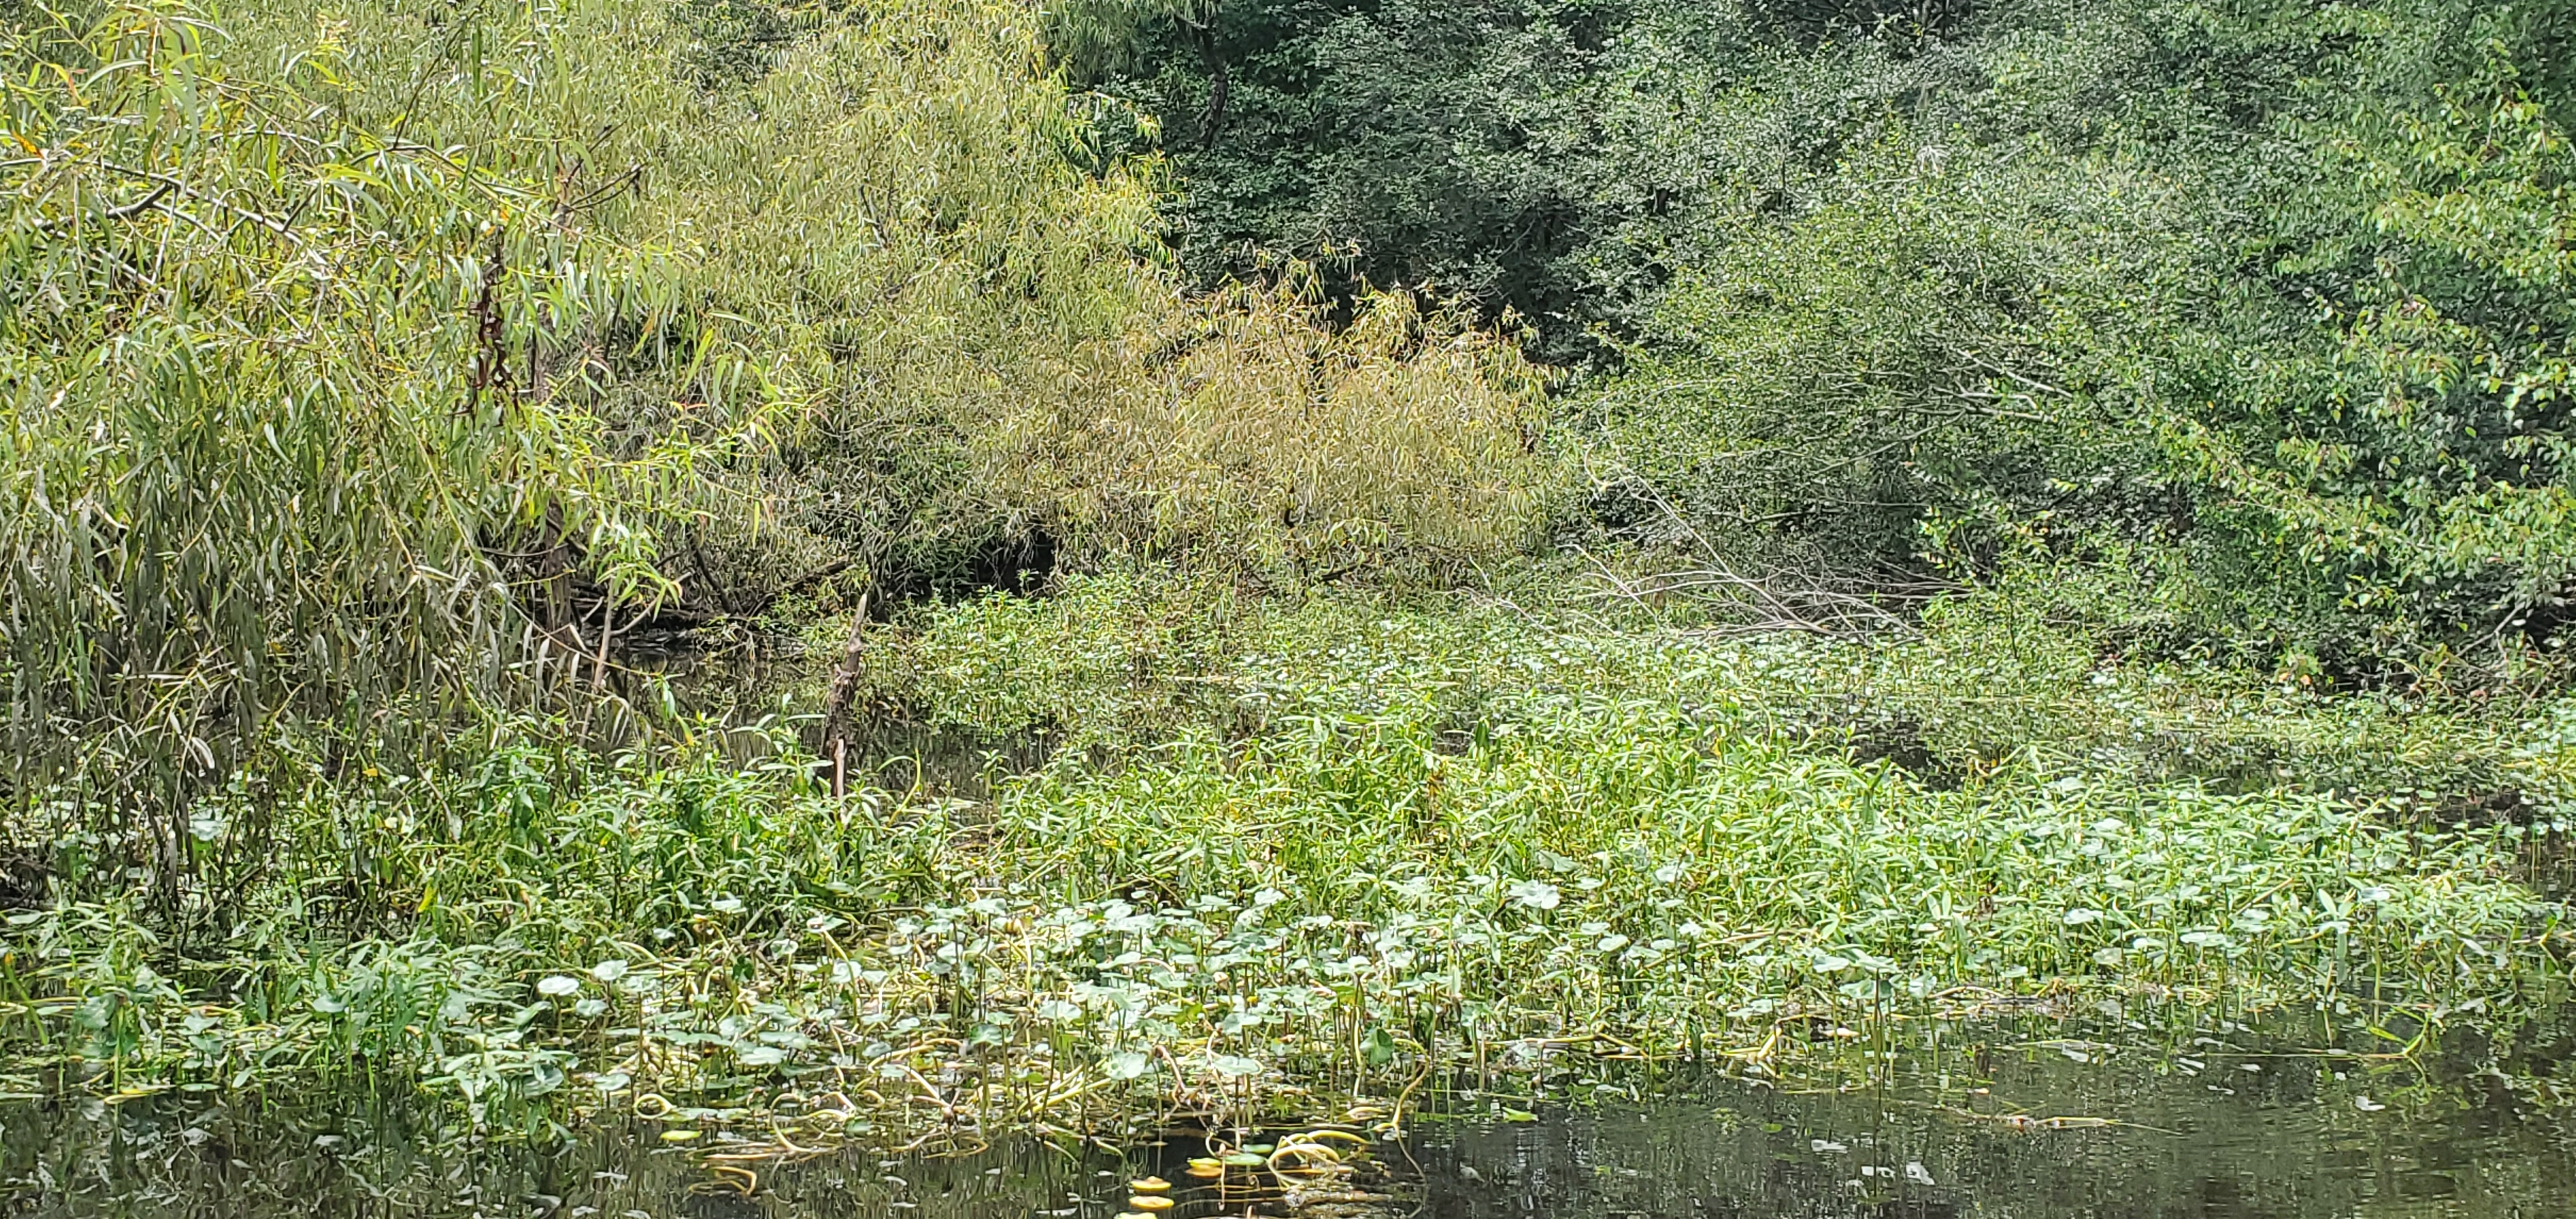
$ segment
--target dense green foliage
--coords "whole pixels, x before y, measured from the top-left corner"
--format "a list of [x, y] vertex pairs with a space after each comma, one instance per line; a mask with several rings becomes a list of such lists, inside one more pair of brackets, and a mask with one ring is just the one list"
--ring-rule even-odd
[[[35, 14], [13, 31], [8, 89], [10, 212], [0, 330], [8, 426], [4, 653], [11, 802], [24, 807], [56, 780], [95, 803], [180, 809], [197, 787], [253, 760], [280, 717], [352, 721], [366, 736], [458, 699], [493, 695], [519, 622], [485, 547], [553, 532], [584, 537], [601, 577], [632, 589], [659, 582], [621, 511], [655, 462], [607, 457], [595, 418], [490, 390], [518, 349], [482, 346], [468, 308], [554, 311], [574, 330], [655, 308], [666, 293], [634, 250], [598, 250], [575, 229], [508, 232], [512, 213], [543, 214], [559, 195], [538, 175], [367, 130], [344, 109], [348, 31], [325, 26], [273, 76], [236, 79], [217, 54], [224, 35], [174, 10], [100, 13], [87, 25]], [[165, 860], [185, 851], [185, 817], [152, 830]], [[550, 274], [597, 253], [596, 276]], [[486, 266], [525, 269], [487, 286]], [[280, 130], [278, 114], [305, 116], [304, 130]]]
[[[303, 845], [248, 902], [238, 954], [177, 957], [123, 901], [17, 915], [9, 1035], [50, 1061], [94, 1065], [138, 1090], [279, 1070], [411, 1072], [500, 1122], [609, 1098], [844, 1097], [805, 1122], [949, 1139], [1161, 1103], [1226, 1106], [1307, 1080], [1393, 1098], [1428, 1067], [1541, 1067], [1548, 1043], [1602, 1044], [1776, 1072], [1829, 1029], [1889, 1012], [1966, 1012], [2010, 995], [2125, 1001], [2140, 1015], [2295, 1005], [2400, 1045], [2465, 1003], [2505, 1019], [2555, 995], [2544, 971], [2567, 937], [2506, 877], [2521, 827], [2400, 828], [2392, 806], [2259, 786], [2245, 794], [2032, 752], [1949, 774], [1854, 758], [1844, 737], [1808, 717], [1845, 703], [1812, 680], [1866, 655], [1797, 641], [1571, 629], [1500, 612], [1335, 600], [1244, 616], [1212, 589], [1180, 594], [1113, 577], [1043, 600], [995, 596], [939, 612], [887, 643], [888, 683], [932, 718], [997, 733], [1065, 718], [1055, 759], [977, 804], [872, 793], [834, 802], [793, 767], [740, 765], [703, 737], [674, 757], [603, 767], [575, 755], [499, 747], [474, 772], [377, 785], [282, 809]], [[1197, 693], [1132, 709], [1161, 743], [1087, 735], [1084, 709], [1153, 668], [1173, 638], [1199, 639], [1198, 662], [1153, 684]], [[2310, 728], [2348, 768], [2403, 768], [2414, 724], [2324, 711]], [[2157, 672], [2136, 671], [2097, 698], [2153, 722]], [[2545, 738], [2510, 765], [2539, 791], [2568, 748]], [[2223, 748], [2237, 722], [2159, 722], [2180, 744]], [[1127, 766], [1099, 766], [1093, 746], [1132, 750]], [[307, 938], [317, 916], [344, 928], [337, 943]]]
[[1152, 197], [1127, 171], [1084, 172], [1067, 155], [1086, 136], [1010, 9], [891, 4], [806, 29], [772, 73], [702, 88], [686, 13], [605, 1], [552, 9], [254, 7], [228, 15], [163, 4], [7, 12], [7, 229], [0, 321], [8, 434], [0, 673], [7, 686], [5, 800], [57, 834], [91, 833], [90, 854], [214, 892], [268, 849], [260, 818], [215, 835], [190, 822], [189, 802], [243, 772], [284, 786], [433, 750], [441, 728], [570, 676], [604, 677], [615, 635], [665, 616], [748, 613], [836, 571], [847, 588], [919, 592], [1013, 573], [1005, 554], [1159, 547], [1289, 575], [1376, 561], [1437, 568], [1520, 547], [1539, 505], [1534, 379], [1508, 347], [1391, 299], [1364, 326], [1329, 333], [1286, 291], [1187, 301], [1143, 249]]
[[2576, 16], [2557, 4], [2016, 3], [1871, 12], [1749, 0], [1723, 5], [1505, 0], [1469, 6], [1274, 0], [1145, 22], [1126, 53], [1077, 60], [1103, 89], [1156, 113], [1184, 191], [1173, 226], [1182, 261], [1208, 276], [1252, 271], [1249, 250], [1345, 251], [1358, 281], [1430, 286], [1532, 319], [1537, 352], [1619, 369], [1573, 403], [1596, 426], [1590, 526], [1740, 570], [1829, 572], [1883, 584], [1888, 572], [1992, 571], [2003, 556], [2129, 566], [2147, 578], [2174, 642], [2378, 679], [2491, 638], [2551, 638], [2566, 590], [2565, 433], [2566, 44]]
[[[1160, 1103], [1233, 1107], [1329, 1081], [1386, 1095], [1436, 1070], [1593, 1044], [1774, 1070], [1798, 1040], [1882, 1016], [2114, 998], [2175, 1015], [2291, 1007], [2400, 1046], [2464, 1013], [2497, 1033], [2564, 989], [2565, 909], [2524, 882], [2576, 802], [2576, 718], [2557, 654], [2576, 557], [2566, 387], [2576, 360], [2565, 6], [2146, 0], [1883, 6], [1845, 0], [1348, 2], [576, 0], [549, 6], [0, 2], [0, 907], [0, 1045], [26, 1085], [221, 1088], [272, 1075], [417, 1079], [513, 1122], [583, 1105], [841, 1099], [829, 1118], [960, 1137]], [[828, 794], [806, 721], [829, 714], [1046, 759], [974, 793]], [[709, 718], [636, 644], [696, 628], [785, 668], [786, 719]]]

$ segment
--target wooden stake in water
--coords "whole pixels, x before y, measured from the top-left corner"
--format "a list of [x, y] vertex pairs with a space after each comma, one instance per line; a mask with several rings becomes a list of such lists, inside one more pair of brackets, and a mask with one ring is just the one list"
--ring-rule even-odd
[[847, 745], [850, 705], [854, 697], [864, 650], [864, 632], [868, 609], [868, 596], [863, 593], [854, 616], [851, 632], [827, 690], [824, 719], [824, 735], [832, 766], [831, 792], [836, 801], [847, 794]]

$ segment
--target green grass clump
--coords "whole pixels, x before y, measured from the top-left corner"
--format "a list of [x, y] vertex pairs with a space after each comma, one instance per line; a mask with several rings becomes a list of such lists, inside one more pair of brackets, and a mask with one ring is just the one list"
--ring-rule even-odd
[[795, 752], [749, 767], [710, 747], [606, 763], [526, 745], [499, 748], [479, 771], [330, 790], [280, 814], [306, 852], [282, 862], [227, 926], [177, 935], [134, 904], [68, 905], [11, 916], [5, 1038], [22, 1071], [57, 1066], [117, 1088], [221, 1087], [288, 1072], [395, 1082], [464, 1098], [489, 1122], [546, 1121], [587, 1106], [800, 1108], [811, 1125], [962, 1137], [1008, 1129], [1064, 1129], [1158, 1104], [1323, 1106], [1322, 1094], [1399, 1096], [1428, 1070], [1539, 1064], [1567, 1040], [1770, 1068], [1815, 1034], [1895, 1017], [2108, 997], [2198, 1016], [2290, 1007], [2404, 1038], [2461, 1010], [2501, 1022], [2553, 985], [2565, 943], [2551, 906], [2511, 876], [2520, 827], [2422, 827], [2388, 802], [2277, 784], [2256, 791], [2083, 763], [2083, 748], [2031, 748], [1929, 776], [1863, 753], [1814, 721], [1879, 659], [1845, 645], [1562, 629], [1517, 618], [1332, 600], [1207, 616], [1238, 631], [1217, 641], [1112, 580], [1049, 601], [995, 600], [953, 608], [882, 644], [878, 691], [991, 733], [1051, 726], [1075, 744], [982, 802], [821, 794]]
[[2393, 691], [2326, 694], [2278, 676], [2210, 663], [2161, 659], [2123, 639], [2119, 623], [2072, 619], [2031, 589], [1964, 593], [1931, 605], [1913, 632], [1867, 640], [1671, 623], [1641, 614], [1571, 614], [1560, 590], [1540, 590], [1542, 614], [1497, 597], [1258, 597], [1221, 578], [1143, 566], [1066, 579], [1046, 598], [990, 596], [928, 611], [868, 644], [867, 694], [882, 712], [991, 738], [1038, 732], [1091, 750], [1128, 751], [1198, 725], [1241, 737], [1304, 711], [1363, 712], [1390, 689], [1410, 689], [1462, 725], [1488, 715], [1507, 694], [1524, 702], [1541, 693], [1608, 692], [1670, 704], [1737, 734], [1774, 734], [1866, 758], [1886, 757], [1940, 787], [2009, 764], [2125, 782], [2196, 781], [2228, 791], [2302, 790], [2424, 806], [2474, 803], [2503, 789], [2560, 790], [2543, 759], [2566, 708], [2512, 688], [2493, 700]]

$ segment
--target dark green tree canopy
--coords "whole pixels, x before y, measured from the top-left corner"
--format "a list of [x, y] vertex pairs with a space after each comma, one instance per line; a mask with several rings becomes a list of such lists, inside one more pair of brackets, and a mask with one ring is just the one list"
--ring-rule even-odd
[[2569, 5], [2012, 0], [1990, 4], [1474, 0], [1461, 4], [1245, 0], [1175, 9], [1127, 6], [1124, 40], [1067, 61], [1079, 79], [1148, 113], [1178, 178], [1168, 240], [1201, 283], [1254, 274], [1281, 255], [1317, 260], [1341, 283], [1419, 288], [1522, 319], [1535, 356], [1595, 373], [1567, 397], [1594, 444], [1577, 529], [1811, 569], [1988, 571], [2015, 545], [2063, 557], [2123, 554], [2204, 641], [2340, 655], [2361, 669], [2462, 632], [2553, 629], [2576, 559], [2565, 499], [2566, 258]]

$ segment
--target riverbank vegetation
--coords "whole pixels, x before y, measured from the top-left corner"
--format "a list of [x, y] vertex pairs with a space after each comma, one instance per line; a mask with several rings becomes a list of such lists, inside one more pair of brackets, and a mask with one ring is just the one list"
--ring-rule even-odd
[[[602, 1104], [679, 1118], [757, 1109], [819, 1134], [965, 1140], [1161, 1109], [1396, 1107], [1456, 1072], [1547, 1068], [1570, 1052], [1775, 1071], [1803, 1050], [1927, 1015], [2116, 1009], [2171, 1022], [2298, 1012], [2399, 1054], [2460, 1023], [2502, 1037], [2563, 995], [2570, 945], [2548, 877], [2576, 791], [2561, 608], [2567, 593], [2564, 41], [2576, 13], [2442, 3], [1919, 7], [1492, 3], [1470, 14], [1374, 6], [580, 0], [563, 6], [207, 4], [0, 4], [5, 615], [7, 923], [0, 1024], [15, 1089], [226, 1090], [285, 1081], [428, 1091], [532, 1131]], [[991, 757], [978, 783], [934, 784], [869, 747], [904, 738]]]
[[[18, 1032], [148, 1085], [210, 1085], [291, 1065], [327, 1074], [398, 1069], [500, 1114], [547, 1092], [585, 1103], [607, 1089], [708, 1109], [739, 1092], [835, 1097], [828, 1118], [947, 1138], [1175, 1103], [1234, 1108], [1253, 1090], [1385, 1101], [1430, 1069], [1533, 1068], [1554, 1044], [1767, 1069], [1884, 1015], [2120, 1003], [2164, 1021], [2298, 1006], [2402, 1047], [2455, 1008], [2525, 1011], [2557, 995], [2545, 969], [2564, 937], [2513, 874], [2524, 833], [2256, 777], [2242, 793], [2168, 776], [2143, 739], [2210, 709], [2129, 671], [2092, 697], [2134, 718], [2094, 739], [1985, 759], [1909, 743], [1911, 770], [1841, 718], [1872, 682], [1819, 689], [1812, 674], [1895, 662], [1865, 646], [1550, 629], [1507, 615], [1319, 604], [1248, 626], [1231, 612], [1196, 625], [1235, 634], [1171, 678], [1189, 693], [1141, 698], [1134, 673], [1165, 639], [1127, 585], [1078, 581], [1054, 599], [984, 601], [947, 614], [910, 642], [928, 718], [1022, 732], [1060, 723], [1046, 704], [1075, 708], [1048, 761], [975, 803], [873, 792], [835, 801], [800, 766], [744, 765], [716, 745], [606, 762], [500, 743], [469, 773], [336, 786], [276, 815], [306, 852], [282, 858], [219, 951], [179, 955], [130, 899], [17, 915], [30, 999]], [[2316, 751], [2299, 762], [2365, 775], [2438, 731], [2348, 708], [2286, 709], [2270, 730]], [[2223, 750], [2228, 728], [2179, 738]]]

